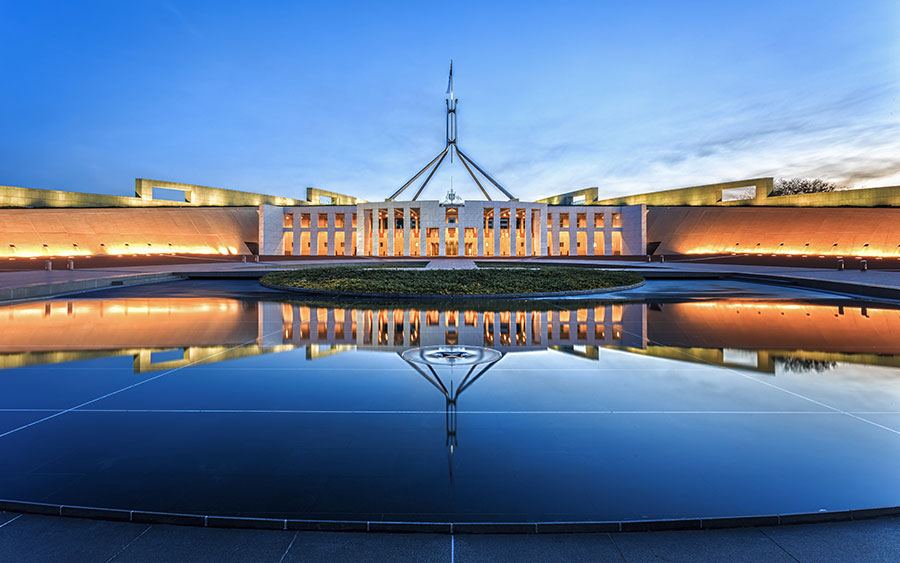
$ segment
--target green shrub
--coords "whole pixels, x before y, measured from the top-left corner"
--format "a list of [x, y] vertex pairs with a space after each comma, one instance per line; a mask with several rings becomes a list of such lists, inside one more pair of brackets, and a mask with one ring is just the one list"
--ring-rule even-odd
[[365, 294], [416, 295], [450, 295], [513, 294], [580, 291], [630, 285], [640, 282], [642, 278], [634, 273], [590, 268], [555, 266], [536, 266], [484, 268], [471, 270], [417, 270], [374, 268], [363, 266], [331, 266], [274, 272], [266, 275], [261, 281], [269, 285], [321, 291]]

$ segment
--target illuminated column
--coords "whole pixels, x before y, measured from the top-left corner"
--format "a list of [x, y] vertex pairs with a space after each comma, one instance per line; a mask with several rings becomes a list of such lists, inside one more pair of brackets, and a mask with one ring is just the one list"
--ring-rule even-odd
[[604, 255], [608, 256], [612, 254], [612, 234], [611, 230], [612, 222], [611, 212], [607, 211], [604, 211]]
[[318, 212], [310, 212], [310, 256], [318, 256], [319, 251], [318, 238]]
[[329, 256], [335, 256], [336, 252], [335, 248], [336, 244], [335, 240], [336, 226], [336, 219], [335, 214], [332, 210], [327, 213], [327, 246], [328, 244], [327, 252]]
[[291, 212], [292, 214], [292, 234], [293, 240], [292, 251], [292, 255], [296, 256], [301, 254], [300, 239], [300, 232], [299, 228], [300, 224], [300, 213], [298, 208], [292, 208]]
[[426, 244], [427, 230], [423, 223], [423, 218], [426, 216], [424, 206], [420, 210], [418, 220], [418, 225], [420, 241], [419, 248], [419, 256], [427, 256]]
[[509, 234], [510, 256], [517, 256], [517, 210], [514, 206], [510, 208], [509, 229]]
[[560, 212], [553, 213], [552, 219], [550, 219], [548, 214], [548, 226], [552, 235], [552, 243], [549, 254], [551, 256], [558, 256], [560, 248], [559, 232], [560, 216]]
[[360, 256], [365, 255], [365, 234], [366, 212], [362, 206], [357, 206], [356, 210], [357, 216], [356, 238], [355, 236], [357, 255]]
[[403, 256], [410, 256], [411, 234], [411, 216], [410, 207], [404, 205], [403, 212]]
[[525, 214], [525, 221], [524, 225], [525, 241], [524, 252], [526, 256], [532, 256], [532, 250], [533, 236], [532, 229], [532, 209], [527, 207]]
[[501, 241], [500, 232], [501, 234], [500, 223], [500, 207], [494, 207], [493, 210], [493, 255], [496, 257], [501, 256], [500, 239]]
[[545, 256], [546, 254], [547, 221], [547, 213], [546, 208], [538, 208], [539, 218], [539, 222], [537, 232], [537, 237], [533, 242], [533, 244], [537, 244], [537, 256]]
[[573, 210], [569, 212], [569, 256], [578, 256], [577, 241], [577, 213], [576, 208], [569, 208]]
[[594, 241], [595, 225], [594, 212], [588, 212], [586, 215], [586, 254], [589, 256], [594, 256], [594, 249], [593, 245]]
[[442, 257], [446, 256], [445, 238], [446, 230], [446, 226], [442, 220], [441, 225], [439, 229], [439, 250], [438, 255]]
[[479, 220], [480, 222], [477, 228], [477, 249], [476, 254], [479, 258], [484, 256], [484, 233], [485, 227], [484, 212], [484, 208], [483, 206], [479, 208], [480, 217]]
[[371, 209], [372, 213], [372, 256], [379, 256], [380, 230], [380, 219], [378, 207]]
[[396, 223], [394, 214], [395, 212], [393, 207], [389, 206], [387, 209], [387, 256], [394, 256], [394, 248]]

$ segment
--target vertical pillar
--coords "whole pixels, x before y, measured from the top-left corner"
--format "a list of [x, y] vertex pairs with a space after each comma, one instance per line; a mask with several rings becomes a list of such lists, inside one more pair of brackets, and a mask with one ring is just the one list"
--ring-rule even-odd
[[419, 208], [418, 226], [420, 239], [419, 250], [419, 255], [423, 257], [427, 256], [426, 242], [427, 236], [426, 221], [424, 220], [427, 214], [424, 206]]
[[319, 211], [310, 211], [310, 256], [318, 256], [319, 249], [318, 242], [318, 219]]
[[439, 229], [439, 249], [438, 256], [442, 257], [446, 256], [445, 235], [446, 233], [446, 227], [445, 223], [441, 220], [441, 226]]
[[300, 239], [300, 213], [298, 208], [292, 208], [292, 236], [293, 240], [292, 251], [292, 255], [297, 256], [301, 254]]
[[493, 236], [494, 256], [496, 257], [501, 256], [501, 251], [500, 242], [501, 238], [500, 235], [501, 231], [500, 226], [500, 207], [493, 207]]
[[335, 235], [336, 231], [336, 221], [335, 212], [329, 211], [327, 214], [327, 233], [328, 255], [331, 256], [336, 256], [336, 239]]
[[477, 236], [477, 247], [476, 254], [479, 258], [484, 256], [484, 232], [485, 228], [484, 221], [484, 210], [482, 207], [480, 211], [481, 215], [480, 220], [480, 224], [477, 228], [476, 232]]
[[560, 247], [559, 233], [560, 213], [558, 212], [553, 213], [552, 219], [549, 218], [549, 212], [548, 215], [548, 226], [552, 235], [552, 244], [550, 247], [549, 256], [558, 256]]
[[577, 241], [577, 211], [574, 211], [575, 208], [569, 208], [574, 210], [569, 212], [569, 256], [578, 256]]
[[410, 207], [404, 205], [403, 212], [403, 256], [410, 257], [411, 241], [411, 216]]
[[532, 253], [533, 236], [532, 219], [533, 210], [530, 208], [526, 208], [524, 228], [525, 238], [524, 254], [531, 257]]
[[379, 207], [375, 207], [371, 209], [372, 215], [372, 256], [379, 256], [380, 229], [379, 216]]
[[586, 252], [587, 256], [594, 256], [594, 248], [593, 246], [595, 229], [594, 226], [594, 212], [586, 212], [586, 219], [587, 220], [586, 227]]
[[395, 222], [394, 209], [391, 205], [387, 209], [387, 256], [394, 256], [395, 231], [396, 227]]
[[608, 256], [612, 254], [612, 235], [611, 231], [612, 221], [611, 212], [607, 211], [604, 211], [604, 255]]
[[517, 207], [511, 207], [510, 209], [509, 234], [510, 256], [515, 257], [517, 254], [517, 216]]

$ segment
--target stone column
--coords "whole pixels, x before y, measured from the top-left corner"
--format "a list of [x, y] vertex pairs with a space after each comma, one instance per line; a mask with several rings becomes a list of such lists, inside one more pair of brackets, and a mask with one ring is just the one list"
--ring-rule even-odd
[[510, 256], [517, 256], [517, 208], [511, 206], [510, 211], [510, 225], [509, 234]]
[[493, 207], [493, 220], [494, 256], [497, 257], [501, 256], [501, 249], [500, 242], [501, 238], [500, 219], [500, 207]]
[[439, 229], [439, 249], [438, 256], [442, 257], [446, 256], [445, 237], [446, 232], [446, 228], [442, 221], [442, 225]]
[[372, 215], [372, 256], [379, 256], [380, 225], [379, 222], [379, 210], [377, 206], [371, 209]]
[[419, 255], [423, 257], [427, 255], [426, 243], [427, 237], [427, 230], [423, 221], [424, 217], [425, 217], [424, 208], [420, 207], [418, 223], [420, 241], [419, 248]]
[[578, 256], [577, 241], [577, 212], [573, 211], [569, 213], [569, 256]]
[[293, 244], [292, 255], [297, 256], [301, 254], [300, 241], [300, 213], [298, 208], [292, 208], [291, 212], [293, 217], [292, 222], [292, 231]]
[[532, 208], [527, 208], [526, 210], [524, 227], [525, 237], [525, 241], [524, 252], [526, 256], [531, 256], [532, 254], [533, 235], [532, 230]]
[[551, 220], [548, 214], [548, 226], [552, 235], [552, 243], [549, 254], [551, 256], [559, 256], [559, 232], [560, 214], [558, 211], [554, 213]]
[[589, 256], [594, 256], [594, 249], [593, 245], [595, 228], [594, 227], [594, 212], [587, 212], [586, 215], [587, 224], [586, 225], [586, 254]]
[[387, 208], [387, 218], [388, 222], [387, 229], [387, 256], [394, 256], [395, 229], [396, 229], [394, 214], [394, 209], [392, 206]]
[[607, 211], [604, 211], [604, 255], [608, 256], [612, 254], [612, 234], [611, 230], [612, 222], [611, 212]]
[[319, 249], [318, 242], [318, 221], [319, 211], [310, 212], [310, 256], [318, 256]]
[[410, 207], [404, 205], [403, 212], [403, 256], [410, 257], [411, 241], [411, 216]]
[[481, 212], [480, 225], [477, 229], [477, 250], [476, 254], [479, 258], [484, 256], [484, 213], [482, 208]]
[[335, 235], [336, 231], [336, 221], [335, 212], [329, 211], [327, 214], [327, 233], [328, 255], [331, 256], [336, 256], [336, 239]]

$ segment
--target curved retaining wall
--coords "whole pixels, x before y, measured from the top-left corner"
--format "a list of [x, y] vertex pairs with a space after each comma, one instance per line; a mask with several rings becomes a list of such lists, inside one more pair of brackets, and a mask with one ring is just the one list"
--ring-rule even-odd
[[605, 288], [563, 292], [545, 292], [494, 294], [458, 294], [454, 295], [436, 294], [407, 294], [339, 292], [300, 288], [269, 283], [260, 280], [260, 284], [271, 289], [315, 297], [375, 299], [412, 300], [418, 299], [441, 300], [457, 300], [488, 299], [497, 300], [581, 296], [622, 291], [637, 288], [644, 285], [645, 281], [629, 285]]
[[306, 531], [382, 532], [462, 533], [597, 533], [718, 529], [758, 526], [770, 526], [858, 520], [900, 515], [900, 507], [893, 507], [807, 513], [705, 518], [628, 520], [616, 521], [544, 522], [437, 522], [318, 520], [263, 518], [175, 513], [116, 509], [6, 500], [0, 500], [0, 511], [154, 524], [184, 525], [206, 527]]

